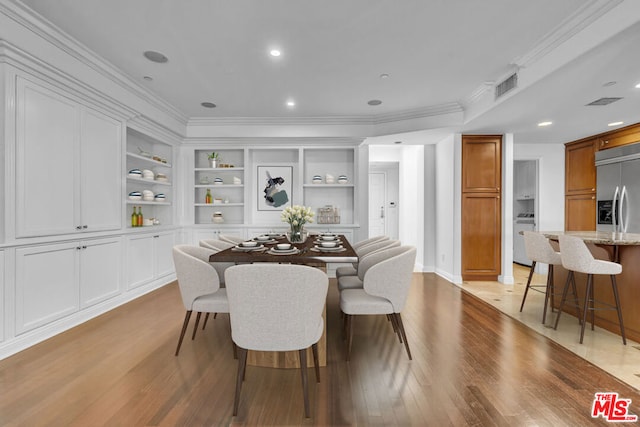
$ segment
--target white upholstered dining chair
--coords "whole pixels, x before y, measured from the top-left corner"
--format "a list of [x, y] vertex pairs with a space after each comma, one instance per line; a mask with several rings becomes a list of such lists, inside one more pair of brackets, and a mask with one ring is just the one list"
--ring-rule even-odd
[[344, 314], [347, 343], [346, 360], [350, 360], [353, 332], [353, 317], [359, 315], [387, 315], [391, 321], [394, 329], [401, 343], [403, 342], [409, 359], [412, 358], [403, 323], [400, 313], [404, 308], [410, 287], [416, 255], [416, 248], [411, 246], [403, 246], [386, 250], [386, 259], [376, 263], [368, 268], [363, 278], [363, 289], [346, 289], [340, 292], [340, 308]]
[[[357, 243], [352, 246], [358, 257], [359, 258], [369, 253], [387, 246], [386, 242], [390, 242], [390, 238], [386, 236], [377, 236]], [[356, 276], [358, 263], [354, 263], [351, 265], [343, 266], [336, 268], [336, 278], [339, 278], [343, 276]]]
[[226, 242], [231, 243], [235, 245], [239, 244], [246, 240], [240, 236], [225, 234], [218, 234], [219, 240]]
[[208, 261], [210, 255], [215, 253], [211, 250], [195, 246], [183, 245], [173, 246], [173, 258], [180, 292], [186, 312], [175, 355], [178, 355], [192, 312], [197, 312], [192, 339], [195, 337], [201, 313], [229, 313], [226, 290], [220, 287], [218, 274]]
[[375, 247], [375, 250], [368, 251], [362, 255], [359, 256], [359, 261], [357, 264], [356, 274], [352, 275], [348, 274], [337, 277], [338, 282], [337, 286], [340, 291], [347, 289], [361, 289], [363, 286], [364, 277], [368, 269], [377, 263], [386, 259], [389, 253], [388, 250], [400, 247], [400, 240], [387, 240], [385, 241], [378, 242], [374, 245], [367, 245], [370, 246]]
[[232, 341], [237, 345], [239, 360], [233, 415], [237, 415], [241, 388], [243, 383], [247, 356], [247, 350], [268, 351], [291, 351], [298, 350], [300, 360], [305, 416], [310, 417], [307, 378], [307, 363], [306, 354], [307, 348], [312, 347], [317, 381], [319, 382], [319, 374], [317, 344], [323, 333], [324, 323], [322, 315], [328, 289], [328, 276], [321, 270], [308, 266], [285, 264], [247, 264], [230, 267], [226, 272], [226, 279], [230, 313]]

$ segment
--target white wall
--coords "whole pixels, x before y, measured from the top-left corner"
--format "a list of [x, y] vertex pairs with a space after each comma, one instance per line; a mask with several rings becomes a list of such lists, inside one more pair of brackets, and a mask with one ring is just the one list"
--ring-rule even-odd
[[424, 247], [423, 272], [434, 272], [436, 267], [436, 194], [437, 183], [436, 176], [436, 146], [432, 144], [424, 146]]
[[435, 272], [441, 276], [452, 282], [456, 282], [454, 266], [455, 262], [455, 230], [454, 226], [455, 202], [455, 159], [454, 155], [455, 151], [454, 135], [450, 135], [435, 145], [435, 180], [437, 184], [435, 188]]

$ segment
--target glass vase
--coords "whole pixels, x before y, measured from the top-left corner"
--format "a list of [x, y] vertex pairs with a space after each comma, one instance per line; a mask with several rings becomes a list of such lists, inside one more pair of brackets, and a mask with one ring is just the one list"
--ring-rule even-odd
[[294, 243], [304, 243], [306, 240], [308, 236], [308, 232], [307, 232], [301, 227], [299, 228], [291, 227], [291, 230], [285, 233], [288, 241], [293, 244]]

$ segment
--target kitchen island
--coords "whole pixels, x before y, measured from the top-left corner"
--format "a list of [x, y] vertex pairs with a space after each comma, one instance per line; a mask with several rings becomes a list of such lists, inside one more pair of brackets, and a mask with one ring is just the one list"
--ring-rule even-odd
[[[549, 232], [540, 232], [551, 240], [554, 247], [558, 250], [558, 236], [564, 234], [582, 238], [590, 249], [595, 258], [617, 262], [622, 265], [622, 273], [616, 276], [626, 335], [628, 339], [640, 342], [640, 283], [640, 234], [632, 233], [618, 233], [594, 231]], [[609, 304], [614, 304], [609, 276], [597, 275], [593, 277], [595, 282], [594, 295], [596, 300], [603, 301]], [[595, 324], [614, 333], [619, 334], [619, 327], [616, 312], [607, 310], [597, 310], [595, 314]], [[554, 281], [558, 294], [563, 289], [568, 273], [562, 266], [556, 266], [554, 270]], [[586, 274], [575, 273], [577, 289], [582, 304], [585, 292]], [[576, 315], [575, 310], [571, 307], [565, 307], [566, 312]], [[559, 304], [561, 298], [556, 298], [556, 308]], [[576, 328], [576, 340], [580, 329]]]

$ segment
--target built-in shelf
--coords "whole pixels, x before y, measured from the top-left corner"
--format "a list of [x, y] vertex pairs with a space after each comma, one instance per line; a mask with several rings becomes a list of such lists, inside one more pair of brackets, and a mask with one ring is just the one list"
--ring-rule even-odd
[[169, 206], [172, 204], [169, 202], [163, 202], [149, 201], [137, 200], [139, 201], [131, 200], [127, 200], [127, 204], [132, 205], [144, 205], [165, 206]]
[[245, 167], [232, 167], [228, 168], [196, 168], [193, 170], [197, 172], [199, 171], [210, 172], [214, 172], [235, 171], [244, 171]]
[[132, 176], [127, 176], [127, 181], [133, 182], [137, 182], [149, 185], [157, 185], [172, 186], [172, 183], [167, 181], [160, 181], [141, 178], [131, 177]]
[[198, 188], [241, 188], [245, 186], [242, 184], [198, 184], [193, 187]]
[[137, 154], [131, 152], [127, 152], [127, 156], [134, 158], [138, 160], [141, 160], [150, 164], [171, 168], [172, 167], [170, 163], [167, 163], [155, 160], [151, 158]]
[[303, 187], [308, 188], [351, 188], [355, 187], [354, 184], [304, 184]]
[[244, 206], [244, 203], [233, 203], [229, 202], [231, 203], [208, 203], [210, 204], [202, 203], [195, 203], [194, 206], [199, 207], [213, 207], [217, 208], [224, 207], [231, 207]]

